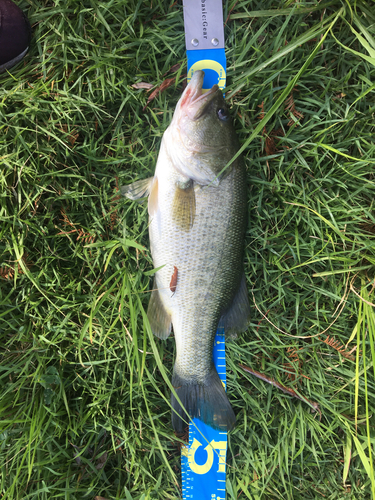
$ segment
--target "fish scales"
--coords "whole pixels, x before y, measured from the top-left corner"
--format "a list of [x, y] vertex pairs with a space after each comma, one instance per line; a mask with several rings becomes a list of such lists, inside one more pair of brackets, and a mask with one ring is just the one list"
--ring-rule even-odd
[[[163, 175], [156, 170], [159, 181], [159, 206], [161, 213], [165, 214], [160, 222], [156, 216], [151, 221], [149, 229], [153, 261], [156, 268], [165, 265], [162, 269], [156, 273], [156, 284], [167, 312], [171, 314], [177, 349], [177, 355], [175, 367], [176, 372], [187, 379], [201, 381], [212, 366], [212, 353], [213, 341], [222, 312], [228, 307], [240, 283], [242, 267], [243, 237], [246, 205], [244, 192], [245, 188], [244, 169], [236, 165], [227, 177], [221, 181], [219, 188], [211, 186], [196, 189], [196, 214], [194, 224], [190, 231], [181, 237], [181, 232], [176, 229], [176, 221], [173, 216], [172, 207], [175, 187], [174, 168], [164, 151], [158, 159], [163, 165]], [[170, 279], [175, 265], [178, 269], [178, 285], [172, 297], [169, 288]]]
[[[172, 382], [179, 398], [191, 418], [197, 417], [216, 428], [232, 428], [235, 422], [234, 414], [212, 361], [212, 351], [215, 334], [220, 322], [229, 331], [242, 331], [246, 326], [249, 315], [249, 305], [243, 273], [243, 248], [246, 225], [246, 178], [244, 165], [239, 157], [222, 175], [218, 175], [238, 149], [238, 143], [221, 92], [216, 86], [206, 94], [202, 94], [203, 72], [196, 72], [177, 105], [173, 120], [163, 137], [154, 177], [149, 180], [146, 189], [141, 180], [123, 189], [123, 194], [135, 200], [140, 194], [149, 193], [150, 235], [151, 252], [155, 268], [162, 267], [156, 273], [148, 314], [153, 332], [161, 338], [169, 336], [172, 324], [176, 343], [176, 356]], [[189, 418], [172, 393], [172, 424], [177, 431], [182, 431]], [[170, 286], [173, 277], [177, 280], [172, 294]]]

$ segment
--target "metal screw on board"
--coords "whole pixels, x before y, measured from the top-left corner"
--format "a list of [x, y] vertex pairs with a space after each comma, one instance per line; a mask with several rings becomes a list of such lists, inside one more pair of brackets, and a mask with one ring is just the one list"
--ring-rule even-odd
[[195, 47], [197, 47], [199, 44], [199, 40], [195, 38], [194, 37], [191, 41], [191, 44]]
[[217, 46], [219, 44], [219, 40], [217, 38], [213, 38], [211, 41], [211, 42], [213, 46]]

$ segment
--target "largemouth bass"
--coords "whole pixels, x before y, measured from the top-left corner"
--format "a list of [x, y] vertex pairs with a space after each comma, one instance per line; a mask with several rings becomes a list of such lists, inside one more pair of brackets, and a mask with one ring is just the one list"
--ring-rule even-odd
[[[191, 418], [197, 417], [213, 427], [228, 430], [235, 426], [235, 416], [212, 360], [213, 341], [218, 326], [225, 329], [227, 335], [245, 330], [250, 311], [243, 269], [243, 251], [247, 206], [245, 167], [240, 158], [222, 173], [223, 168], [238, 150], [238, 142], [222, 93], [216, 84], [209, 92], [202, 93], [204, 73], [197, 70], [183, 93], [177, 105], [172, 121], [163, 136], [154, 177], [122, 187], [122, 194], [134, 200], [148, 195], [149, 229], [152, 257], [155, 268], [163, 267], [157, 271], [148, 310], [148, 316], [153, 333], [163, 339], [168, 337], [173, 327], [177, 351], [172, 382], [178, 396]], [[190, 420], [172, 393], [172, 425], [177, 432], [182, 432]]]

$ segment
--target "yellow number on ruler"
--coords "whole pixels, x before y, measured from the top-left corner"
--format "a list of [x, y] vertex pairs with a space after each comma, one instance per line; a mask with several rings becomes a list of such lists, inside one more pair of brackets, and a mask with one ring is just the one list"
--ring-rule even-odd
[[225, 458], [227, 443], [224, 441], [216, 442], [213, 440], [204, 448], [207, 453], [207, 458], [206, 463], [202, 465], [198, 465], [195, 461], [195, 454], [198, 449], [202, 445], [195, 437], [189, 450], [188, 455], [188, 462], [191, 469], [194, 473], [199, 474], [205, 474], [212, 468], [214, 457], [214, 449], [218, 451], [219, 455], [219, 467], [217, 472], [221, 472], [225, 473]]
[[226, 81], [226, 75], [225, 70], [222, 65], [218, 62], [210, 59], [206, 59], [204, 60], [200, 60], [194, 63], [191, 67], [188, 73], [188, 82], [189, 82], [195, 71], [208, 69], [212, 69], [214, 71], [218, 74], [218, 84], [219, 88], [224, 88]]

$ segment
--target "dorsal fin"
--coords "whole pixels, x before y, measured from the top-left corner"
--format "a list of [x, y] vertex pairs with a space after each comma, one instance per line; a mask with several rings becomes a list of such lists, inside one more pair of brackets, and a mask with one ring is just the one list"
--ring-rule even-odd
[[222, 316], [219, 325], [220, 326], [224, 327], [225, 335], [228, 337], [236, 338], [237, 334], [245, 331], [250, 320], [250, 316], [251, 312], [246, 283], [245, 275], [243, 274], [240, 284], [232, 303], [227, 311]]

